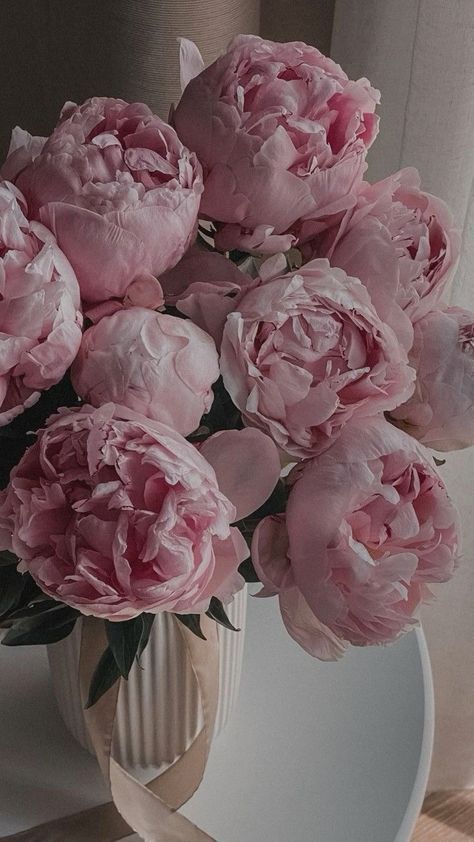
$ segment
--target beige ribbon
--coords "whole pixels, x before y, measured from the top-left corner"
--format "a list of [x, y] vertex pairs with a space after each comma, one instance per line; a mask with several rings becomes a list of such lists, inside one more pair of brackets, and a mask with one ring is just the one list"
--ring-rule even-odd
[[[194, 793], [202, 780], [209, 752], [217, 709], [219, 661], [217, 628], [215, 622], [204, 617], [202, 625], [206, 640], [201, 640], [180, 623], [176, 622], [185, 642], [187, 655], [198, 684], [203, 712], [203, 727], [189, 748], [175, 763], [145, 786], [110, 756], [119, 690], [118, 682], [91, 708], [84, 713], [91, 741], [104, 777], [110, 787], [113, 802], [46, 823], [25, 831], [0, 838], [0, 842], [95, 842], [116, 842], [127, 837], [135, 830], [146, 842], [216, 842], [177, 811]], [[82, 700], [86, 699], [91, 677], [106, 644], [104, 625], [102, 621], [87, 617], [83, 622], [79, 670]]]

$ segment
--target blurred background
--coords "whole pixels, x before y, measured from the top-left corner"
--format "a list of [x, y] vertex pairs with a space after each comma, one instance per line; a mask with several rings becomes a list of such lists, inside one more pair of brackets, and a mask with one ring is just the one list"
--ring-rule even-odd
[[[375, 180], [407, 164], [420, 170], [424, 187], [449, 203], [464, 234], [464, 247], [453, 291], [453, 303], [474, 308], [474, 0], [260, 0], [134, 0], [2, 0], [0, 7], [0, 155], [6, 155], [11, 128], [17, 123], [36, 135], [49, 133], [65, 100], [81, 101], [94, 93], [144, 101], [165, 118], [171, 102], [179, 100], [178, 35], [195, 39], [207, 63], [213, 59], [235, 33], [253, 32], [275, 40], [305, 40], [340, 62], [350, 77], [367, 76], [382, 92], [380, 136], [369, 154], [369, 180]], [[424, 624], [433, 664], [437, 707], [436, 739], [431, 782], [432, 790], [474, 787], [474, 519], [472, 515], [474, 492], [474, 453], [467, 451], [450, 454], [443, 469], [461, 512], [464, 528], [464, 562], [457, 576], [427, 613]]]

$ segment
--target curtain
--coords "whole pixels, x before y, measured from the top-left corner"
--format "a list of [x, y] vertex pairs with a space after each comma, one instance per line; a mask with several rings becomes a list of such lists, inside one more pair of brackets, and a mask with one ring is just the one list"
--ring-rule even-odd
[[6, 153], [12, 126], [18, 124], [35, 134], [48, 134], [56, 122], [59, 110], [66, 100], [80, 102], [92, 95], [105, 95], [146, 102], [155, 112], [167, 119], [170, 103], [180, 98], [177, 36], [188, 37], [196, 41], [206, 61], [212, 61], [236, 33], [257, 32], [259, 24], [259, 0], [0, 0], [0, 75], [2, 79], [0, 94], [0, 157]]

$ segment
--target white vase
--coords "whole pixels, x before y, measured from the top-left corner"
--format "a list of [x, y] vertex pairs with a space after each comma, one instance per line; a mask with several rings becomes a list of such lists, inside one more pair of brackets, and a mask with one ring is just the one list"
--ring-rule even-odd
[[[174, 618], [168, 614], [158, 614], [155, 619], [149, 641], [140, 660], [141, 667], [134, 663], [128, 681], [122, 681], [118, 701], [112, 749], [113, 756], [124, 767], [142, 777], [148, 772], [158, 773], [176, 760], [189, 746], [202, 728], [202, 714], [199, 695], [194, 676], [186, 655], [184, 643]], [[81, 626], [79, 619], [72, 634], [62, 641], [48, 646], [48, 656], [54, 691], [61, 715], [67, 727], [82, 746], [92, 751], [85, 724], [80, 696], [78, 674]], [[233, 625], [241, 631], [235, 632], [218, 627], [219, 645], [219, 696], [214, 736], [218, 735], [228, 722], [236, 703], [239, 687], [243, 653], [248, 589], [244, 588], [227, 608], [227, 613]]]

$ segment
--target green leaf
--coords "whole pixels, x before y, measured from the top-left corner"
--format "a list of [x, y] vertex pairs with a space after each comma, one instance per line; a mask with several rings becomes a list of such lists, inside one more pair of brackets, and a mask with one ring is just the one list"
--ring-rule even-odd
[[90, 685], [88, 699], [85, 708], [87, 709], [93, 706], [120, 678], [120, 672], [112, 650], [108, 646], [101, 657], [93, 674]]
[[11, 612], [19, 609], [25, 606], [41, 592], [31, 576], [27, 573], [23, 574], [18, 571], [14, 565], [0, 567], [0, 617], [3, 623], [4, 619], [9, 619]]
[[229, 253], [229, 258], [234, 264], [238, 265], [248, 258], [249, 254], [245, 252], [238, 250], [231, 250]]
[[200, 614], [175, 614], [176, 618], [192, 632], [198, 637], [206, 641], [206, 639], [201, 629], [200, 622]]
[[209, 608], [206, 615], [225, 628], [236, 632], [241, 630], [232, 625], [228, 617], [221, 601], [217, 597], [212, 597], [210, 603]]
[[0, 567], [5, 566], [16, 565], [20, 562], [17, 556], [8, 550], [2, 550], [0, 553]]
[[156, 619], [154, 614], [145, 613], [141, 615], [143, 627], [142, 625], [142, 631], [137, 652], [137, 660], [139, 660], [142, 654], [148, 643], [154, 620]]
[[238, 571], [247, 583], [259, 583], [260, 580], [256, 572], [252, 562], [250, 558], [249, 558], [240, 564]]
[[79, 613], [68, 606], [61, 605], [37, 615], [19, 620], [9, 629], [2, 641], [3, 645], [11, 646], [49, 644], [60, 641], [72, 632]]
[[20, 599], [24, 586], [24, 582], [22, 574], [18, 572], [14, 566], [10, 565], [1, 569], [0, 580], [0, 616], [3, 616], [16, 607]]
[[139, 649], [143, 634], [143, 621], [141, 615], [128, 621], [115, 622], [105, 621], [105, 626], [109, 647], [114, 656], [116, 663], [121, 675], [127, 680], [129, 673]]
[[14, 621], [35, 616], [51, 610], [56, 610], [63, 607], [63, 604], [55, 601], [45, 596], [29, 601], [27, 605], [12, 612], [8, 615], [8, 619]]

